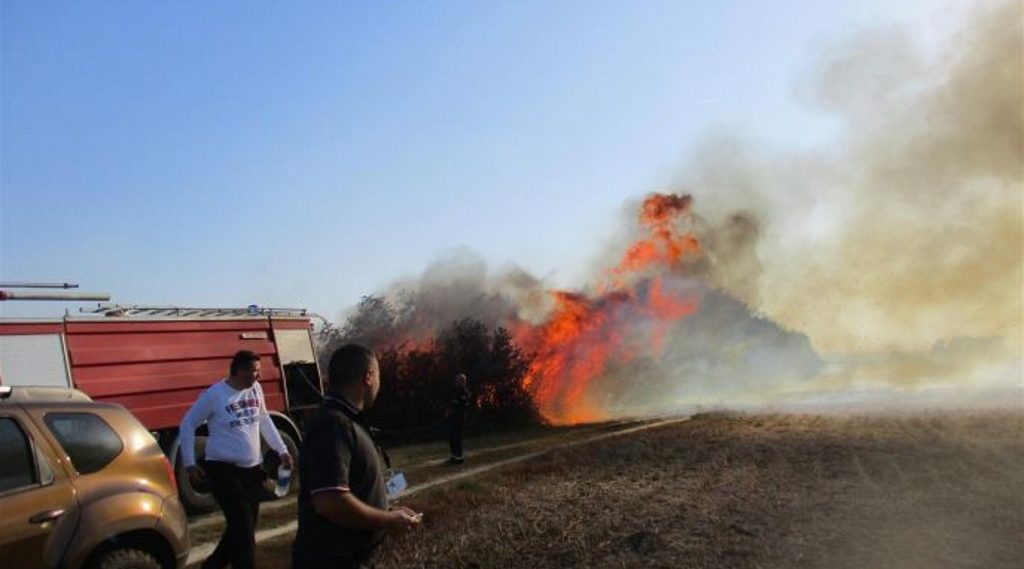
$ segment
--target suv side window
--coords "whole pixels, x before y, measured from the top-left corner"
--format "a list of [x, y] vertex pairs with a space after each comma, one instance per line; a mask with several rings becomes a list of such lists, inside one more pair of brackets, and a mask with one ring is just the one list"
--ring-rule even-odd
[[37, 484], [35, 468], [31, 446], [26, 435], [15, 421], [8, 417], [0, 417], [0, 493]]
[[123, 444], [120, 438], [112, 428], [98, 416], [88, 413], [48, 413], [44, 419], [46, 423], [68, 455], [75, 469], [81, 474], [87, 474], [99, 471], [123, 451]]

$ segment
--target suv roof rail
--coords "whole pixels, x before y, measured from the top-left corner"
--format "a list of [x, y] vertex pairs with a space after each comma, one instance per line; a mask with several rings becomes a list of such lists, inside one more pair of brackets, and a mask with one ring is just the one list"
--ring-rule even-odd
[[26, 402], [49, 401], [93, 401], [90, 397], [80, 390], [64, 387], [30, 386], [16, 386], [2, 385], [0, 389], [0, 401]]
[[256, 305], [245, 307], [201, 307], [157, 306], [107, 304], [98, 306], [94, 309], [79, 308], [82, 313], [102, 314], [106, 316], [149, 316], [172, 317], [242, 317], [249, 316], [276, 317], [302, 317], [313, 316], [305, 308], [298, 308], [260, 307]]

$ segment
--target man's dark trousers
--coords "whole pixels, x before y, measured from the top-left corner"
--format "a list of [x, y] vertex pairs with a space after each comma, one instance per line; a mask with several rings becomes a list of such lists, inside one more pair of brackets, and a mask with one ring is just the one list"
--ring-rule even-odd
[[206, 463], [205, 469], [210, 480], [211, 490], [223, 512], [226, 522], [225, 530], [215, 550], [202, 565], [202, 569], [222, 569], [230, 564], [233, 569], [254, 569], [255, 545], [254, 535], [259, 509], [259, 498], [263, 488], [262, 484], [264, 476], [260, 467], [243, 468], [228, 463], [212, 461]]
[[453, 412], [450, 418], [449, 431], [449, 445], [452, 457], [462, 458], [463, 454], [463, 433], [465, 420], [463, 412], [459, 410]]

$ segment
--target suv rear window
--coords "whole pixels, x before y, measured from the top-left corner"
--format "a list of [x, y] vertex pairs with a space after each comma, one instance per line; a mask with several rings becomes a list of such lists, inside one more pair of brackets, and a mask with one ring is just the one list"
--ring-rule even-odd
[[120, 438], [112, 428], [98, 416], [87, 413], [50, 413], [45, 416], [45, 421], [70, 458], [75, 469], [82, 474], [88, 474], [100, 470], [118, 456], [123, 449], [123, 444]]
[[35, 468], [28, 439], [14, 420], [9, 418], [0, 418], [0, 493], [31, 485], [36, 484]]

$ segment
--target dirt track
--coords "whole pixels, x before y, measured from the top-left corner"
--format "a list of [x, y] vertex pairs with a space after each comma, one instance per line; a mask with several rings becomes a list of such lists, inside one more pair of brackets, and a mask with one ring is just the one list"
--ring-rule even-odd
[[[897, 418], [778, 416], [751, 417], [705, 416], [686, 423], [568, 450], [411, 499], [410, 506], [426, 511], [424, 528], [410, 535], [390, 539], [377, 567], [844, 567], [1021, 567], [1024, 545], [1024, 416], [1005, 415], [934, 415]], [[286, 566], [288, 538], [265, 543], [259, 553], [264, 567]]]

